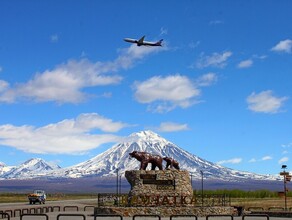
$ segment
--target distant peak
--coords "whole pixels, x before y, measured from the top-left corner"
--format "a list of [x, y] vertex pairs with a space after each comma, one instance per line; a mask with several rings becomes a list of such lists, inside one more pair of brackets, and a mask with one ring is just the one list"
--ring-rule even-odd
[[46, 161], [41, 158], [32, 158], [23, 163], [23, 165], [28, 166], [36, 165], [41, 164], [43, 165], [41, 166], [48, 166], [52, 168], [61, 168], [56, 164], [54, 164]]

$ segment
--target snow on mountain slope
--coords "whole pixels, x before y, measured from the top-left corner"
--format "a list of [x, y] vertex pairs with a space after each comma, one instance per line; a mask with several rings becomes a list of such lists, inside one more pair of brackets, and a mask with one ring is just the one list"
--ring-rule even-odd
[[1, 162], [0, 163], [0, 176], [9, 171], [13, 168], [15, 167], [12, 166], [7, 166], [5, 163]]
[[[140, 162], [133, 158], [130, 160], [129, 153], [133, 151], [143, 151], [158, 155], [171, 157], [178, 161], [180, 164], [181, 169], [189, 171], [195, 180], [201, 178], [201, 173], [202, 171], [205, 178], [212, 179], [217, 179], [229, 181], [235, 181], [249, 179], [258, 179], [267, 180], [276, 179], [274, 176], [260, 175], [252, 173], [233, 170], [202, 159], [186, 151], [172, 143], [161, 137], [157, 134], [151, 131], [143, 131], [131, 134], [123, 143], [118, 143], [111, 148], [91, 159], [71, 167], [53, 171], [48, 175], [54, 177], [67, 177], [76, 178], [86, 176], [115, 176], [118, 168], [121, 175], [127, 170], [132, 170], [139, 169]], [[147, 168], [150, 169], [150, 164]]]
[[49, 164], [49, 163], [39, 158], [35, 158], [29, 160], [18, 166], [12, 167], [1, 172], [1, 167], [0, 170], [0, 178], [9, 179], [20, 179], [31, 178], [40, 177], [46, 175], [47, 172], [54, 170], [60, 169], [60, 167], [56, 165]]

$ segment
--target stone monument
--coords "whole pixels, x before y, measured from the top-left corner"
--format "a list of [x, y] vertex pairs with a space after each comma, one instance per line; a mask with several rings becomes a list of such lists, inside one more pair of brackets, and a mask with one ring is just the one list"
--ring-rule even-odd
[[[133, 151], [130, 155], [130, 157], [135, 158], [140, 162], [140, 170], [130, 170], [125, 172], [125, 176], [132, 187], [127, 196], [119, 198], [120, 207], [99, 207], [95, 209], [96, 213], [107, 214], [119, 214], [123, 216], [146, 215], [158, 215], [162, 216], [181, 215], [191, 215], [204, 216], [208, 214], [229, 214], [233, 212], [233, 207], [197, 207], [190, 178], [189, 172], [185, 170], [180, 170], [179, 163], [173, 159], [168, 157], [163, 158], [158, 155], [154, 155], [144, 152]], [[166, 169], [163, 170], [162, 163], [164, 159], [167, 162]], [[151, 170], [146, 170], [147, 166], [151, 162]]]
[[126, 171], [125, 176], [131, 186], [131, 189], [129, 193], [129, 205], [140, 206], [186, 206], [193, 205], [193, 192], [188, 171], [178, 170], [173, 170], [138, 170]]
[[[169, 157], [165, 157], [163, 158], [158, 155], [154, 155], [144, 152], [133, 151], [130, 156], [137, 159], [141, 163], [140, 170], [136, 170], [126, 171], [125, 176], [131, 186], [131, 189], [128, 195], [128, 205], [133, 206], [190, 206], [194, 205], [193, 194], [193, 190], [191, 184], [189, 172], [184, 170], [179, 170], [179, 165], [177, 161]], [[162, 159], [167, 162], [166, 169], [162, 171]], [[146, 170], [148, 163], [152, 164], [152, 170]], [[159, 167], [159, 170], [155, 170], [155, 167]]]

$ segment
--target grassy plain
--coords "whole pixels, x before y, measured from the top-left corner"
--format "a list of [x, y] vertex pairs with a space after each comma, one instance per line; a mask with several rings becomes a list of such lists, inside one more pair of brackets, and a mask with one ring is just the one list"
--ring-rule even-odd
[[[249, 197], [233, 197], [233, 196], [230, 198], [231, 206], [241, 206], [245, 208], [246, 209], [250, 207], [260, 207], [266, 210], [273, 207], [285, 207], [285, 201], [283, 197], [273, 196], [268, 195], [259, 197], [255, 197], [254, 195], [250, 195]], [[93, 199], [97, 198], [97, 194], [63, 194], [60, 193], [56, 194], [48, 194], [47, 197], [47, 201], [69, 200], [89, 199]], [[11, 193], [0, 193], [0, 203], [8, 203], [23, 202], [27, 202], [27, 194]], [[287, 199], [287, 207], [288, 209], [292, 208], [292, 197], [288, 196]]]
[[[246, 209], [251, 208], [255, 208], [259, 207], [265, 209], [263, 210], [273, 209], [284, 208], [285, 206], [285, 202], [284, 198], [232, 198], [231, 201], [231, 206], [241, 206], [245, 208]], [[290, 197], [291, 198], [287, 198], [287, 207], [288, 209], [292, 208], [292, 198]]]

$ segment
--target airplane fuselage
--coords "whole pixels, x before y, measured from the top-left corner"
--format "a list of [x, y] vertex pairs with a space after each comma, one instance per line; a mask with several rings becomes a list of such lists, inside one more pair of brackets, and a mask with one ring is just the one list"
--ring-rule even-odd
[[152, 42], [144, 41], [145, 36], [144, 35], [141, 39], [137, 40], [138, 39], [124, 38], [124, 41], [131, 43], [134, 43], [138, 45], [136, 46], [162, 46], [162, 38], [160, 41], [156, 42]]

